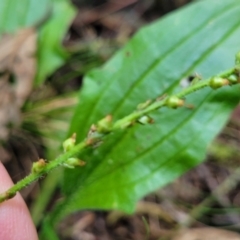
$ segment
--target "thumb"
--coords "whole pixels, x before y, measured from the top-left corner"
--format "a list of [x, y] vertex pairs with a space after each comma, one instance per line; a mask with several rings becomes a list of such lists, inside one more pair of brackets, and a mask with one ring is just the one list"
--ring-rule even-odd
[[[38, 239], [36, 231], [28, 210], [26, 205], [19, 193], [15, 197], [3, 203], [0, 203], [0, 239], [9, 240], [36, 240]], [[0, 193], [5, 191], [14, 184], [13, 183], [5, 168], [0, 161]]]

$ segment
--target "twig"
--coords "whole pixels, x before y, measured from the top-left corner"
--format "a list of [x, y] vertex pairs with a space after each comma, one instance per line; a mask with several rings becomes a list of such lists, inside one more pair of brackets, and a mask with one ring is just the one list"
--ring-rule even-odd
[[206, 206], [210, 206], [215, 200], [222, 196], [226, 194], [230, 191], [236, 187], [240, 180], [240, 168], [237, 168], [233, 174], [231, 175], [225, 180], [214, 190], [210, 196], [205, 199], [196, 207], [189, 213], [189, 216], [187, 220], [180, 225], [183, 227], [188, 227], [191, 225], [199, 218], [205, 213]]

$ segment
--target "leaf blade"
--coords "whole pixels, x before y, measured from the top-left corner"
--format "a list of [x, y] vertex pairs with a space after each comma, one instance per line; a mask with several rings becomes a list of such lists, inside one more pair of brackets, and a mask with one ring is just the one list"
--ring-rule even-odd
[[39, 38], [39, 51], [37, 55], [38, 59], [38, 69], [37, 74], [35, 78], [35, 84], [38, 85], [44, 82], [47, 76], [48, 76], [57, 68], [63, 65], [63, 64], [69, 56], [68, 52], [64, 48], [61, 41], [64, 37], [69, 26], [74, 17], [76, 12], [74, 8], [68, 1], [64, 0], [53, 0], [53, 13], [51, 17], [47, 23], [40, 29]]
[[[202, 73], [204, 77], [208, 77], [231, 65], [233, 61], [230, 57], [238, 50], [238, 40], [240, 36], [239, 20], [237, 13], [240, 7], [236, 1], [221, 2], [214, 0], [210, 8], [208, 1], [201, 1], [171, 15], [166, 18], [143, 29], [111, 60], [101, 69], [90, 72], [85, 79], [84, 87], [81, 91], [81, 100], [71, 127], [70, 131], [78, 133], [78, 140], [84, 138], [91, 124], [108, 114], [112, 114], [116, 120], [133, 111], [137, 104], [150, 98], [156, 97], [164, 93], [170, 94], [179, 91], [179, 82], [182, 78], [195, 71]], [[110, 136], [100, 148], [82, 155], [88, 166], [84, 169], [66, 172], [64, 183], [64, 191], [68, 195], [60, 210], [56, 211], [55, 216], [63, 216], [72, 211], [86, 208], [117, 209], [132, 213], [136, 201], [146, 194], [166, 184], [203, 160], [207, 146], [224, 125], [231, 111], [239, 101], [239, 87], [222, 89], [213, 93], [209, 88], [188, 97], [186, 101], [196, 104], [195, 110], [181, 109], [176, 110], [162, 109], [152, 115], [156, 123], [152, 126], [137, 126], [123, 133]], [[191, 18], [202, 12], [200, 10], [206, 10], [206, 19]], [[160, 26], [165, 26], [166, 35], [161, 36]], [[188, 21], [191, 25], [190, 30], [182, 30]], [[169, 27], [169, 23], [177, 21], [176, 25]], [[69, 187], [70, 183], [74, 184], [74, 188]], [[237, 16], [229, 21], [230, 16]], [[231, 42], [231, 49], [227, 48]], [[179, 160], [184, 159], [184, 164]]]
[[[12, 33], [22, 28], [27, 27], [33, 26], [39, 22], [45, 17], [46, 13], [51, 8], [50, 1], [48, 0], [42, 0], [41, 2], [34, 0], [24, 0], [20, 1], [8, 0], [2, 0], [0, 3], [0, 35], [4, 33]], [[14, 11], [14, 16], [13, 14]]]

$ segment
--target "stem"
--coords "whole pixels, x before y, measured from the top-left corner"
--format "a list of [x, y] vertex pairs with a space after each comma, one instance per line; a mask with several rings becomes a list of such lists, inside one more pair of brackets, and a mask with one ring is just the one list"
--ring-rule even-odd
[[[118, 129], [137, 119], [158, 109], [166, 105], [167, 101], [166, 102], [167, 98], [162, 99], [164, 100], [158, 101], [157, 101], [153, 103], [144, 109], [140, 110], [129, 115], [119, 120], [113, 125], [112, 130]], [[190, 86], [184, 89], [180, 92], [174, 95], [175, 96], [179, 98], [182, 98], [196, 91], [209, 86], [212, 78], [212, 77], [205, 80], [202, 80], [193, 85]], [[216, 76], [219, 77], [225, 77], [223, 78], [230, 76], [230, 75], [235, 73], [236, 69], [234, 68], [232, 68]]]
[[[116, 130], [125, 128], [132, 125], [136, 121], [140, 118], [162, 107], [166, 106], [176, 108], [182, 106], [182, 104], [177, 105], [173, 105], [169, 104], [169, 99], [172, 97], [179, 99], [184, 97], [189, 94], [205, 87], [211, 86], [211, 80], [214, 78], [208, 78], [208, 79], [200, 81], [193, 85], [191, 85], [178, 93], [170, 97], [166, 97], [160, 100], [158, 99], [152, 103], [148, 103], [146, 106], [141, 109], [136, 111], [121, 119], [116, 121], [113, 125], [111, 122], [111, 118], [107, 117], [104, 119], [99, 121], [95, 127], [94, 125], [93, 132], [85, 140], [81, 142], [76, 145], [70, 150], [60, 156], [54, 160], [49, 162], [36, 172], [32, 171], [28, 176], [21, 180], [5, 192], [0, 195], [0, 203], [5, 201], [15, 196], [17, 192], [43, 176], [47, 174], [54, 169], [66, 163], [68, 159], [75, 156], [81, 152], [86, 148], [95, 144], [102, 141], [104, 137], [111, 132]], [[239, 77], [240, 73], [239, 66], [228, 70], [216, 76], [222, 78], [227, 78], [231, 76], [229, 75], [235, 74], [239, 81], [232, 83], [229, 78], [229, 84], [240, 83]], [[90, 133], [92, 130], [90, 128]]]
[[74, 156], [93, 143], [97, 141], [96, 137], [83, 141], [75, 146], [69, 151], [63, 154], [54, 160], [46, 164], [46, 166], [39, 172], [33, 172], [29, 174], [29, 175], [18, 182], [4, 193], [0, 194], [0, 203], [5, 201], [15, 196], [18, 191], [19, 191], [33, 182], [37, 180], [57, 167], [63, 164], [69, 158]]

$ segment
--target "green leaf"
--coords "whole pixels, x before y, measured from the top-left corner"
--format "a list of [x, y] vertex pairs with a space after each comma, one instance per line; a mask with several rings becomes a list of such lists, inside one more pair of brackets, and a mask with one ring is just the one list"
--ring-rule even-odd
[[42, 21], [43, 21], [47, 14], [50, 10], [50, 0], [23, 0], [19, 1], [13, 0], [1, 0], [0, 3], [0, 35], [4, 33], [10, 33], [14, 32], [19, 29], [25, 27], [35, 26]]
[[35, 78], [35, 84], [38, 85], [42, 83], [54, 70], [64, 64], [64, 63], [68, 57], [68, 53], [62, 45], [62, 41], [71, 22], [75, 14], [75, 10], [73, 6], [70, 2], [70, 0], [23, 0], [19, 1], [13, 0], [0, 0], [0, 35], [4, 33], [13, 33], [22, 28], [29, 27], [34, 27], [39, 30], [38, 41], [37, 59], [38, 63], [37, 68], [37, 74]]
[[[116, 120], [134, 111], [138, 104], [148, 99], [152, 99], [167, 93], [178, 92], [181, 88], [179, 84], [184, 77], [197, 72], [205, 78], [218, 73], [233, 66], [235, 53], [240, 49], [239, 41], [240, 37], [240, 5], [238, 1], [232, 0], [224, 1], [214, 0], [210, 2], [205, 0], [196, 2], [140, 30], [127, 45], [100, 69], [93, 70], [85, 77], [83, 87], [80, 92], [80, 101], [71, 125], [70, 133], [77, 132], [78, 141], [84, 139], [90, 126], [108, 114], [112, 114]], [[129, 129], [109, 135], [100, 147], [87, 151], [79, 157], [88, 163], [85, 167], [75, 170], [66, 170], [63, 187], [65, 195], [65, 200], [57, 206], [52, 216], [53, 221], [71, 212], [82, 209], [119, 209], [129, 213], [133, 212], [136, 202], [145, 195], [165, 185], [204, 160], [207, 147], [226, 122], [232, 110], [239, 101], [239, 86], [225, 88], [218, 90], [204, 89], [187, 97], [186, 102], [195, 106], [193, 109], [183, 108], [175, 110], [169, 109], [161, 109], [151, 115], [156, 123], [147, 126], [137, 125]]]
[[53, 0], [53, 11], [50, 19], [41, 28], [39, 34], [38, 46], [39, 50], [37, 55], [38, 59], [38, 66], [37, 75], [34, 82], [38, 85], [42, 83], [46, 78], [48, 76], [57, 68], [64, 64], [64, 63], [68, 57], [67, 51], [63, 48], [62, 44], [62, 40], [65, 35], [68, 28], [75, 15], [75, 11], [73, 7], [68, 0]]
[[49, 239], [53, 240], [57, 240], [59, 239], [56, 232], [53, 228], [51, 224], [50, 222], [49, 224], [49, 219], [47, 218], [45, 218], [42, 224], [41, 232], [39, 236], [40, 239], [43, 240], [49, 240]]

